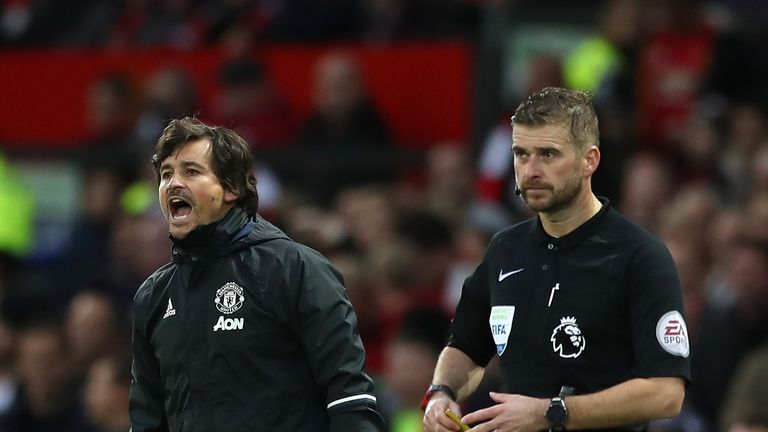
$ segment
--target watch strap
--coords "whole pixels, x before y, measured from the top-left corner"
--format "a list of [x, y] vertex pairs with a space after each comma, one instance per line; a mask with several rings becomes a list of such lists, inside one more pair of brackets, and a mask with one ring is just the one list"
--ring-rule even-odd
[[448, 385], [442, 384], [431, 384], [428, 388], [420, 404], [420, 408], [423, 412], [425, 410], [427, 405], [435, 392], [442, 392], [447, 394], [452, 400], [456, 401], [456, 395], [454, 391]]

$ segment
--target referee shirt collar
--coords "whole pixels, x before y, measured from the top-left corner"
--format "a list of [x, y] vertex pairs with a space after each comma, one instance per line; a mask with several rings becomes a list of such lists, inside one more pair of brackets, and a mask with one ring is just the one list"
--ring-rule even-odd
[[544, 229], [540, 217], [536, 216], [536, 222], [532, 226], [532, 233], [536, 243], [543, 245], [552, 244], [558, 248], [569, 249], [573, 248], [598, 231], [601, 222], [610, 209], [610, 203], [608, 199], [604, 197], [597, 197], [602, 205], [601, 210], [584, 223], [571, 232], [564, 236], [559, 238], [551, 237]]

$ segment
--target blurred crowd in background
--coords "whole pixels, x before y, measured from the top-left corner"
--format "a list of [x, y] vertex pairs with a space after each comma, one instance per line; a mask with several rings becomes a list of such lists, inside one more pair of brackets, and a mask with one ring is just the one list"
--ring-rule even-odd
[[[139, 48], [193, 51], [213, 47], [227, 53], [218, 69], [219, 93], [204, 107], [188, 70], [162, 67], [138, 89], [128, 73], [110, 73], [93, 82], [85, 97], [91, 136], [71, 153], [31, 151], [7, 141], [0, 146], [0, 431], [126, 431], [130, 364], [131, 299], [143, 279], [171, 258], [167, 225], [159, 210], [149, 161], [155, 140], [169, 119], [189, 115], [234, 129], [251, 144], [257, 161], [261, 213], [291, 236], [325, 254], [343, 273], [368, 355], [368, 370], [376, 378], [380, 406], [392, 432], [421, 431], [418, 403], [428, 385], [465, 278], [478, 263], [491, 236], [501, 228], [532, 216], [514, 194], [509, 117], [524, 95], [548, 85], [591, 91], [601, 123], [601, 161], [593, 189], [635, 222], [661, 237], [673, 254], [681, 278], [691, 346], [693, 381], [680, 417], [651, 424], [654, 431], [768, 431], [764, 392], [768, 387], [768, 78], [768, 4], [760, 0], [612, 0], [608, 1], [442, 0], [78, 0], [0, 0], [0, 51], [88, 49], [114, 51]], [[370, 94], [355, 58], [332, 49], [337, 44], [428, 43], [445, 39], [467, 41], [473, 53], [471, 134], [462, 142], [431, 142], [414, 149], [400, 144]], [[299, 117], [273, 87], [258, 54], [261, 44], [326, 44], [330, 50], [315, 64], [311, 114]], [[51, 199], [23, 173], [31, 161], [54, 160], [73, 166], [77, 189], [68, 199], [76, 213], [63, 225], [39, 203]], [[488, 405], [487, 389], [497, 386], [493, 364], [480, 391], [466, 403], [466, 411]]]

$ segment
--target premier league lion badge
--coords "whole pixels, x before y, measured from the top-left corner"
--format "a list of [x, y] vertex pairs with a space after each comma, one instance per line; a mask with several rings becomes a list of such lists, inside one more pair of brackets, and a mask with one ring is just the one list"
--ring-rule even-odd
[[233, 282], [229, 282], [217, 290], [215, 299], [214, 301], [216, 306], [219, 311], [225, 314], [230, 314], [240, 309], [244, 301], [243, 288]]
[[580, 329], [576, 323], [576, 317], [565, 317], [560, 320], [561, 324], [554, 329], [550, 339], [552, 343], [553, 350], [563, 358], [577, 358], [585, 350], [586, 341]]

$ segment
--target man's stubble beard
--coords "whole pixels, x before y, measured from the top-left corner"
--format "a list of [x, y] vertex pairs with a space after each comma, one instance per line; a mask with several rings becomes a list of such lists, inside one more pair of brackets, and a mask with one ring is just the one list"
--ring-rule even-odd
[[557, 191], [552, 191], [552, 195], [550, 199], [544, 202], [540, 205], [532, 205], [524, 194], [522, 195], [527, 206], [532, 210], [539, 213], [556, 213], [571, 206], [575, 200], [580, 194], [583, 189], [582, 178], [575, 172], [570, 182], [565, 185], [564, 189]]

